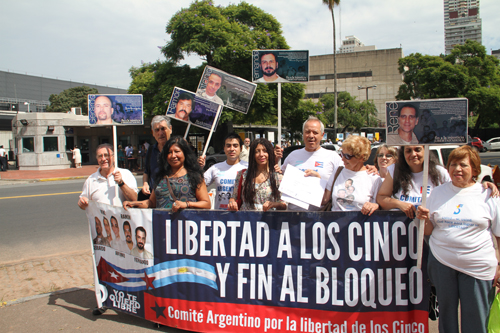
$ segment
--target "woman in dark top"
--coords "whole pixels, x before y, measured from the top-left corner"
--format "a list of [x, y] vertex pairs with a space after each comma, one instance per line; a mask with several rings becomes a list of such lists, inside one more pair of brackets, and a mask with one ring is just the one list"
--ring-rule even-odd
[[[124, 208], [130, 207], [145, 208], [162, 208], [171, 210], [175, 212], [181, 209], [191, 208], [198, 209], [210, 209], [211, 205], [204, 179], [202, 170], [198, 163], [195, 155], [190, 148], [187, 142], [182, 137], [174, 136], [168, 140], [159, 157], [159, 164], [160, 166], [156, 181], [158, 185], [148, 200], [131, 202], [126, 200], [123, 204]], [[174, 196], [170, 193], [169, 184]]]

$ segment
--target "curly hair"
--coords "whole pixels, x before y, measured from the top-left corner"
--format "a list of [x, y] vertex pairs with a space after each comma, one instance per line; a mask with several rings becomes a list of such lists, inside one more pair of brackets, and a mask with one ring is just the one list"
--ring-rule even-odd
[[351, 135], [342, 143], [342, 148], [350, 150], [353, 155], [357, 158], [363, 160], [363, 162], [367, 161], [370, 155], [371, 150], [371, 146], [370, 142], [367, 138], [359, 136]]
[[274, 200], [279, 200], [280, 196], [280, 192], [279, 192], [276, 179], [277, 179], [276, 173], [274, 169], [275, 162], [275, 158], [274, 149], [270, 142], [266, 139], [261, 138], [253, 141], [250, 146], [249, 159], [247, 174], [244, 184], [242, 186], [242, 196], [245, 202], [249, 204], [250, 207], [254, 208], [254, 201], [256, 189], [255, 188], [255, 180], [257, 173], [257, 163], [255, 157], [255, 150], [259, 144], [263, 146], [266, 150], [268, 154], [268, 166], [270, 183]]
[[[395, 164], [394, 178], [393, 183], [393, 195], [397, 193], [401, 188], [406, 196], [410, 189], [410, 185], [412, 181], [412, 172], [405, 158], [404, 149], [405, 151], [405, 146], [402, 146], [398, 151], [398, 163]], [[429, 154], [429, 177], [434, 186], [438, 186], [444, 183], [444, 179], [442, 179], [436, 166], [440, 164], [435, 155]], [[421, 145], [422, 149], [425, 148]]]
[[182, 150], [185, 159], [184, 163], [184, 167], [187, 171], [187, 175], [190, 188], [194, 190], [197, 189], [204, 180], [203, 171], [199, 165], [195, 153], [191, 149], [185, 139], [179, 136], [173, 136], [167, 141], [160, 154], [159, 159], [159, 171], [155, 180], [156, 184], [159, 184], [162, 178], [169, 175], [172, 171], [170, 166], [167, 161], [167, 157], [172, 146], [177, 145]]

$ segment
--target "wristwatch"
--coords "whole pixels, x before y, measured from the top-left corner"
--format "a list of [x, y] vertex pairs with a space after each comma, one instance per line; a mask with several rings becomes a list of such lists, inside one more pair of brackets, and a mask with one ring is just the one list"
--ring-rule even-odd
[[124, 183], [122, 180], [121, 183], [118, 184], [119, 187], [121, 187], [125, 184]]

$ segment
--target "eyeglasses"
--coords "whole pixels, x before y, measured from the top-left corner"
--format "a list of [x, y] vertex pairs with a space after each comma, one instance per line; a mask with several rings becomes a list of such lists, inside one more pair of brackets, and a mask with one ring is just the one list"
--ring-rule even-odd
[[104, 159], [104, 158], [107, 159], [111, 157], [109, 156], [113, 156], [113, 154], [109, 155], [111, 154], [99, 154], [101, 155], [97, 155], [97, 160]]
[[395, 156], [392, 154], [378, 154], [377, 157], [380, 158], [384, 158], [384, 157], [388, 159], [392, 158]]
[[343, 157], [347, 160], [351, 160], [351, 158], [355, 157], [355, 155], [347, 154], [343, 152], [341, 152], [341, 157]]

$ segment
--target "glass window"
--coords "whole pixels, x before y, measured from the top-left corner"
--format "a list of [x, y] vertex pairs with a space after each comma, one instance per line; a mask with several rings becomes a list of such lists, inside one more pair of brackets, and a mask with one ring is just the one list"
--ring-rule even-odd
[[45, 152], [58, 151], [58, 137], [44, 137], [43, 140], [43, 151]]
[[34, 138], [32, 137], [26, 137], [22, 139], [23, 153], [32, 152], [34, 152]]
[[74, 138], [73, 136], [67, 136], [66, 139], [66, 146], [65, 151], [68, 151], [74, 148], [75, 145]]

